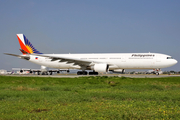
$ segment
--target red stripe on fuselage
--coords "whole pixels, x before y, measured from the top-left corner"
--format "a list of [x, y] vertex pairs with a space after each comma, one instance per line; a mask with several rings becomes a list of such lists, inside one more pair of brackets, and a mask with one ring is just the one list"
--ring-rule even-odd
[[31, 53], [29, 51], [21, 40], [18, 36], [17, 36], [21, 49], [22, 49], [28, 53]]

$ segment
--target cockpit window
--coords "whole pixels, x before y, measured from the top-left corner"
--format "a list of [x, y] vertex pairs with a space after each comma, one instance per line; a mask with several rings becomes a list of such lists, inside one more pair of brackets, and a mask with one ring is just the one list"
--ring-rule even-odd
[[171, 57], [167, 57], [167, 59], [174, 59]]

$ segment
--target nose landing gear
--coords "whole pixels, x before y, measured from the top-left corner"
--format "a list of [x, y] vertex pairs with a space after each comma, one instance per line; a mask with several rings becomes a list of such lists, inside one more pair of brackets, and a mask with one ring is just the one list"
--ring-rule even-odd
[[160, 68], [156, 68], [158, 69], [155, 69], [155, 74], [158, 76], [160, 73], [161, 69]]

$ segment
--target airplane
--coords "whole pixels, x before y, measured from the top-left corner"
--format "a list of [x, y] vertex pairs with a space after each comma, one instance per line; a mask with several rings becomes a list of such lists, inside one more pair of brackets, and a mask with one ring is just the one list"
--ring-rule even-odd
[[82, 70], [77, 72], [77, 75], [86, 75], [88, 74], [86, 70], [92, 70], [92, 72], [89, 72], [89, 75], [98, 75], [98, 73], [109, 72], [107, 71], [120, 72], [124, 72], [125, 69], [154, 69], [156, 70], [156, 74], [159, 75], [159, 71], [163, 68], [169, 67], [175, 65], [178, 61], [174, 59], [170, 56], [165, 54], [155, 53], [99, 53], [93, 54], [95, 53], [89, 54], [44, 54], [38, 51], [30, 42], [25, 36], [24, 34], [17, 34], [17, 36], [20, 46], [20, 50], [22, 53], [22, 55], [11, 54], [9, 53], [4, 53], [4, 54], [13, 56], [21, 58], [31, 62], [37, 64], [51, 68], [62, 69], [77, 69]]

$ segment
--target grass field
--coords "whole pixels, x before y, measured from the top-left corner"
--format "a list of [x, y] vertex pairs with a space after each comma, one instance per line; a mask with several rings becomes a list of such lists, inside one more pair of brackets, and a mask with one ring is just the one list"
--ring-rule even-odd
[[23, 77], [16, 77], [0, 76], [0, 119], [13, 119], [17, 120], [22, 119], [47, 119], [52, 120], [59, 119], [63, 120], [68, 119], [68, 120], [75, 119], [73, 120], [85, 119], [111, 119], [115, 120], [124, 119], [130, 120], [143, 119], [180, 119], [180, 77], [154, 78], [142, 78], [110, 77], [102, 76], [104, 77], [90, 77], [68, 78]]

